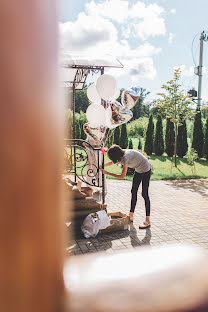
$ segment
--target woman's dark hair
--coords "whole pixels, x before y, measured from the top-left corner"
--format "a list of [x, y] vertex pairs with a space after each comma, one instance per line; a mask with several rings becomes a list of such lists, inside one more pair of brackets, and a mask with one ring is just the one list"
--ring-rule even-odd
[[121, 147], [117, 145], [112, 145], [114, 146], [111, 146], [108, 150], [107, 154], [110, 160], [114, 163], [120, 162], [122, 158], [123, 157], [125, 152]]

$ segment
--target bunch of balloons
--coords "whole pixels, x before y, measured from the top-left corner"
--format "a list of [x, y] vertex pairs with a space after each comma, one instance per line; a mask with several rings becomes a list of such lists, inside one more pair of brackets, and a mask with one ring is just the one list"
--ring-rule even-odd
[[[88, 98], [92, 104], [90, 104], [86, 112], [86, 116], [88, 120], [88, 123], [84, 125], [84, 130], [88, 138], [95, 141], [97, 146], [99, 141], [101, 146], [103, 140], [106, 128], [112, 129], [120, 125], [129, 121], [133, 116], [131, 109], [134, 107], [138, 100], [140, 95], [140, 88], [135, 87], [123, 91], [121, 97], [121, 103], [115, 100], [120, 96], [120, 91], [117, 87], [117, 83], [114, 77], [107, 74], [103, 74], [98, 78], [97, 82], [89, 86], [87, 90], [87, 94]], [[106, 101], [105, 108], [101, 103], [101, 99]]]

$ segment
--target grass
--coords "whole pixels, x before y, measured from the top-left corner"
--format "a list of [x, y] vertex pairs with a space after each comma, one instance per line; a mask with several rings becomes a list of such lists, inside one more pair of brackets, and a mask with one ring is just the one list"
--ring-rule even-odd
[[[180, 179], [203, 178], [208, 178], [208, 162], [205, 160], [200, 160], [195, 162], [195, 171], [193, 174], [192, 169], [192, 167], [187, 163], [187, 159], [183, 158], [178, 158], [177, 161], [177, 168], [174, 167], [173, 161], [171, 157], [163, 156], [150, 156], [149, 160], [152, 166], [152, 171], [151, 180], [163, 180]], [[118, 166], [116, 165], [111, 166], [113, 167], [109, 167], [109, 171], [118, 174], [120, 173], [122, 169]], [[126, 176], [125, 180], [132, 180], [132, 176]], [[108, 176], [106, 177], [108, 178], [112, 178], [114, 177]]]
[[[205, 159], [201, 159], [195, 162], [195, 172], [192, 171], [193, 168], [188, 164], [186, 158], [177, 158], [177, 166], [175, 169], [172, 157], [162, 156], [149, 156], [149, 160], [152, 166], [152, 171], [151, 180], [163, 180], [180, 179], [203, 178], [208, 178], [208, 163]], [[122, 168], [118, 165], [114, 165], [105, 169], [116, 174], [121, 174]], [[125, 178], [125, 180], [132, 180], [132, 176], [128, 175]], [[80, 176], [81, 172], [81, 169], [77, 167], [77, 172]], [[137, 149], [136, 144], [134, 144], [139, 142], [133, 141], [134, 148]], [[110, 160], [105, 156], [105, 162], [108, 162]], [[107, 178], [116, 179], [113, 177], [107, 175]], [[78, 163], [82, 166], [86, 162], [82, 161], [84, 162]], [[84, 169], [83, 174], [84, 176], [86, 173], [86, 169]]]

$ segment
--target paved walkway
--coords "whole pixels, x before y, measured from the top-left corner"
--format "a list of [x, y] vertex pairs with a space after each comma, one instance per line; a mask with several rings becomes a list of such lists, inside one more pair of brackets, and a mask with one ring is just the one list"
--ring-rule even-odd
[[[112, 253], [116, 250], [129, 249], [145, 245], [153, 246], [157, 245], [173, 243], [189, 243], [199, 245], [208, 249], [208, 179], [201, 179], [197, 180], [185, 180], [163, 181], [151, 181], [150, 185], [151, 211], [151, 218], [152, 224], [150, 229], [141, 230], [137, 227], [144, 219], [145, 214], [144, 201], [141, 195], [141, 186], [138, 193], [138, 199], [135, 212], [134, 223], [130, 225], [130, 230], [116, 232], [103, 234], [99, 234], [96, 238], [90, 239], [79, 238], [72, 242], [74, 249], [68, 249], [68, 253], [78, 254], [101, 251], [108, 253]], [[114, 212], [119, 211], [129, 214], [131, 181], [111, 180], [107, 180], [108, 194], [106, 199], [108, 206], [108, 212]]]

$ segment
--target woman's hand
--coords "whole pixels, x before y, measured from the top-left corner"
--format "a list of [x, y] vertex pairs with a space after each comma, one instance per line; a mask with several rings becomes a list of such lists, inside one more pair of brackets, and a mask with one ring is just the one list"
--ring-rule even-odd
[[99, 167], [103, 174], [107, 174], [107, 171], [100, 166]]
[[89, 145], [85, 142], [83, 142], [82, 145], [87, 148], [88, 146]]

